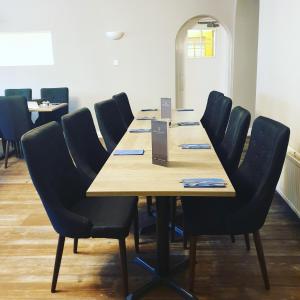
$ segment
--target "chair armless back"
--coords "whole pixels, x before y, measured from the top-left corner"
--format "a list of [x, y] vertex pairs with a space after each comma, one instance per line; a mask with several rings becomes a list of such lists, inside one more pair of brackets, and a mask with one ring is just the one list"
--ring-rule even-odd
[[104, 139], [108, 152], [111, 153], [124, 135], [126, 131], [126, 127], [125, 126], [118, 108], [116, 102], [112, 100], [108, 100], [101, 102], [97, 103], [94, 105], [99, 128]]
[[217, 148], [223, 139], [227, 127], [231, 109], [232, 105], [232, 100], [229, 98], [224, 96], [222, 97], [216, 98], [212, 111], [213, 118], [213, 122], [209, 122], [209, 126], [207, 129], [208, 134], [215, 148]]
[[0, 116], [1, 114], [0, 123], [0, 130], [4, 138], [5, 139], [11, 141], [18, 141], [24, 133], [32, 129], [32, 123], [30, 118], [30, 114], [28, 109], [27, 102], [26, 98], [21, 96], [11, 96], [7, 97], [2, 95], [0, 98]]
[[25, 97], [27, 101], [32, 101], [32, 89], [6, 89], [5, 92], [5, 96], [21, 96]]
[[289, 140], [290, 132], [289, 128], [280, 123], [265, 117], [258, 117], [255, 121], [253, 125], [251, 137], [248, 150], [245, 157], [244, 161], [234, 175], [233, 183], [241, 200], [247, 203], [241, 211], [235, 217], [236, 221], [250, 228], [252, 232], [258, 230], [264, 223], [272, 201], [273, 197], [282, 169], [285, 158]]
[[242, 108], [238, 106], [233, 109], [230, 115], [230, 117], [225, 135], [220, 145], [217, 149], [218, 154], [225, 169], [229, 177], [237, 170], [240, 160], [249, 128], [251, 116], [248, 110]]
[[66, 142], [75, 163], [87, 187], [91, 184], [94, 179], [106, 161], [109, 155], [100, 142], [96, 131], [90, 111], [86, 108], [83, 108], [72, 113], [66, 115], [62, 117], [62, 125]]
[[128, 128], [131, 123], [134, 119], [134, 116], [132, 112], [128, 98], [126, 93], [120, 93], [113, 96], [113, 100], [117, 103], [118, 108], [120, 112], [126, 128]]
[[42, 88], [41, 91], [41, 99], [48, 101], [52, 103], [68, 103], [69, 101], [69, 91], [67, 87], [64, 87], [60, 88]]
[[214, 108], [216, 101], [218, 98], [222, 98], [224, 95], [223, 93], [216, 91], [211, 91], [208, 98], [207, 103], [204, 114], [203, 115], [201, 119], [201, 122], [204, 128], [207, 128], [211, 126], [211, 125], [214, 121]]
[[60, 125], [54, 121], [47, 124], [27, 132], [21, 139], [25, 158], [33, 183], [42, 201], [51, 222], [55, 230], [60, 234], [67, 237], [90, 237], [90, 230], [92, 225], [89, 220], [81, 216], [72, 213], [69, 209], [84, 197], [85, 190], [78, 172], [69, 154]]

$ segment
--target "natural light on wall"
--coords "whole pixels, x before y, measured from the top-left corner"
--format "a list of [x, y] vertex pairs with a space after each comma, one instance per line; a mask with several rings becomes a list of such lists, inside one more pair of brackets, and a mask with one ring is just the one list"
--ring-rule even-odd
[[214, 57], [215, 55], [215, 30], [209, 29], [201, 29], [199, 30], [193, 29], [189, 30], [188, 30], [187, 34], [188, 44], [187, 42], [188, 48], [188, 57], [191, 58], [206, 57], [204, 58]]
[[51, 32], [22, 32], [6, 33], [0, 32], [0, 66], [19, 66], [54, 65], [52, 38]]

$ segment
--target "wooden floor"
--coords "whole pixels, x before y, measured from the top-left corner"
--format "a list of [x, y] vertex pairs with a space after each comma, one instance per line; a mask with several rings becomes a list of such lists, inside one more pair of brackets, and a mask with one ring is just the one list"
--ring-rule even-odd
[[[0, 299], [83, 299], [87, 300], [98, 299], [120, 299], [121, 285], [117, 242], [110, 240], [79, 240], [79, 254], [73, 255], [71, 240], [67, 240], [58, 282], [58, 293], [50, 294], [50, 284], [57, 240], [57, 236], [50, 225], [40, 201], [32, 185], [24, 163], [11, 157], [7, 171], [3, 167], [3, 161], [0, 161]], [[232, 244], [228, 237], [201, 238], [198, 247], [197, 255], [198, 259], [196, 286], [195, 290], [199, 299], [283, 299], [300, 299], [300, 222], [280, 198], [276, 196], [266, 223], [261, 233], [264, 246], [271, 284], [271, 291], [264, 290], [253, 242], [251, 251], [247, 252], [242, 238], [238, 237], [236, 243]], [[132, 234], [128, 239], [129, 281], [131, 290], [136, 288], [150, 278], [147, 273], [132, 263], [134, 256]], [[148, 295], [145, 299], [181, 299], [175, 294], [164, 287]], [[148, 236], [142, 239], [142, 252], [150, 259], [155, 251], [154, 237]], [[182, 242], [172, 244], [171, 253], [177, 256], [188, 254], [182, 250]], [[185, 285], [188, 273], [179, 275], [176, 279]]]

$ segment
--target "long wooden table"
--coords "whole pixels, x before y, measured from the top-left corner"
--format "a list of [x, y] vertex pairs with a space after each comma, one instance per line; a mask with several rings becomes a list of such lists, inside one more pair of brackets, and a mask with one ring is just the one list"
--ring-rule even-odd
[[[129, 295], [127, 299], [136, 299], [143, 296], [147, 291], [159, 284], [166, 284], [177, 291], [184, 299], [195, 299], [194, 296], [174, 282], [171, 278], [172, 272], [169, 265], [169, 232], [170, 196], [212, 196], [231, 197], [235, 196], [235, 191], [213, 148], [204, 150], [182, 150], [179, 145], [185, 143], [211, 143], [203, 126], [176, 126], [175, 123], [179, 121], [199, 121], [200, 117], [198, 111], [181, 112], [173, 111], [172, 116], [172, 124], [168, 131], [169, 154], [169, 162], [168, 167], [157, 166], [152, 164], [151, 142], [151, 133], [134, 133], [126, 132], [116, 149], [145, 149], [145, 154], [141, 156], [117, 156], [111, 155], [86, 193], [88, 197], [101, 196], [123, 196], [127, 195], [138, 196], [151, 196], [156, 197], [157, 223], [157, 264], [155, 269], [140, 259], [136, 260], [154, 274], [153, 280], [138, 290]], [[194, 178], [197, 177], [214, 177], [223, 178], [228, 185], [224, 188], [184, 188], [180, 181], [184, 178]], [[135, 119], [128, 129], [139, 128], [150, 128], [152, 122], [148, 120], [144, 121]], [[155, 112], [140, 112], [137, 117], [160, 117], [160, 111]]]

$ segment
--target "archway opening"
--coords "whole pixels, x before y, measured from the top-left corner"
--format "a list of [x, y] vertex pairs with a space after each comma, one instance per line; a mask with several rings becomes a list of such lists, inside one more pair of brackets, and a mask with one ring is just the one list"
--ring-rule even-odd
[[192, 107], [199, 108], [204, 111], [208, 95], [211, 90], [217, 90], [222, 91], [225, 95], [230, 95], [231, 85], [231, 39], [230, 35], [223, 25], [214, 18], [207, 16], [198, 16], [190, 19], [179, 29], [176, 39], [176, 107]]

